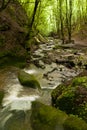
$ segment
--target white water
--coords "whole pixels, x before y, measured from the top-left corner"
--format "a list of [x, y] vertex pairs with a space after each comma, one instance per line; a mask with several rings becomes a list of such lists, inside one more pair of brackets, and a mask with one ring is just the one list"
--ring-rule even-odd
[[39, 99], [39, 95], [34, 94], [30, 95], [29, 94], [28, 92], [26, 95], [22, 95], [20, 96], [18, 95], [22, 92], [20, 91], [25, 91], [22, 85], [21, 85], [16, 77], [14, 78], [10, 77], [12, 78], [11, 81], [10, 83], [9, 81], [9, 83], [5, 88], [6, 93], [4, 98], [3, 101], [3, 105], [2, 103], [3, 107], [10, 106], [10, 110], [27, 110], [31, 109], [32, 100], [33, 101], [35, 101], [38, 97]]
[[32, 101], [35, 101], [38, 97], [39, 99], [39, 96], [33, 95], [29, 96], [28, 97], [26, 96], [18, 98], [17, 96], [13, 101], [12, 100], [10, 107], [11, 105], [11, 109], [9, 110], [27, 110], [31, 109]]
[[[7, 78], [5, 89], [6, 93], [4, 98], [3, 101], [3, 106], [5, 107], [9, 105], [10, 105], [10, 109], [13, 110], [27, 110], [31, 109], [31, 105], [32, 101], [34, 101], [38, 99], [40, 99], [44, 101], [45, 103], [45, 99], [48, 104], [49, 104], [49, 103], [51, 99], [51, 95], [50, 97], [51, 90], [56, 88], [61, 82], [62, 79], [66, 77], [69, 78], [68, 75], [74, 75], [74, 72], [72, 71], [68, 72], [68, 70], [62, 66], [60, 67], [62, 67], [62, 71], [59, 71], [59, 66], [58, 66], [54, 63], [50, 64], [52, 65], [46, 65], [46, 68], [44, 69], [37, 68], [36, 66], [32, 65], [28, 68], [25, 68], [24, 71], [30, 74], [36, 75], [35, 76], [36, 78], [40, 83], [42, 90], [42, 94], [33, 89], [29, 88], [26, 88], [22, 86], [19, 82], [16, 74], [12, 71], [13, 72], [9, 71], [7, 72], [9, 72], [6, 78]], [[43, 77], [43, 75], [47, 73], [50, 72], [48, 75], [50, 77]], [[55, 68], [57, 68], [57, 70], [53, 71], [52, 73], [51, 71]], [[50, 94], [47, 94], [48, 93]]]

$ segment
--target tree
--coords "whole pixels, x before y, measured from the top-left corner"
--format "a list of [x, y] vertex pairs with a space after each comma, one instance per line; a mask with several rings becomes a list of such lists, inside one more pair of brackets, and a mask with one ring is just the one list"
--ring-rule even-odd
[[31, 22], [29, 24], [29, 29], [28, 33], [26, 37], [26, 39], [27, 41], [30, 37], [30, 35], [32, 31], [33, 23], [34, 23], [36, 14], [40, 0], [35, 0], [35, 3], [33, 13], [31, 18]]
[[68, 31], [68, 38], [69, 42], [71, 42], [71, 38], [72, 30], [72, 0], [69, 0], [69, 20], [68, 24], [69, 22]]
[[59, 0], [59, 12], [60, 18], [61, 30], [61, 38], [64, 44], [64, 30], [63, 17], [63, 12], [62, 11], [63, 7], [62, 9], [63, 0]]
[[68, 42], [71, 42], [71, 38], [72, 30], [72, 0], [68, 0], [70, 1], [66, 0], [66, 22], [68, 33]]

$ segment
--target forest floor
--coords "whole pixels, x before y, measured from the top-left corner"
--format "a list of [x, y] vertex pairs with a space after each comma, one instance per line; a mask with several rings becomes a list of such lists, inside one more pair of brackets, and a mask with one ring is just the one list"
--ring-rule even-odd
[[83, 26], [79, 32], [74, 34], [73, 37], [73, 38], [75, 41], [76, 46], [81, 47], [79, 48], [84, 47], [86, 47], [87, 45], [87, 26], [85, 26], [87, 25]]

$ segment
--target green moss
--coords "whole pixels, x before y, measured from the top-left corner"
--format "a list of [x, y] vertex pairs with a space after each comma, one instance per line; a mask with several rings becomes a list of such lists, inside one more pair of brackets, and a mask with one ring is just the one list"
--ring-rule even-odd
[[52, 100], [53, 105], [56, 106], [56, 101], [57, 97], [59, 97], [66, 88], [67, 87], [63, 84], [61, 85], [60, 85], [53, 90], [51, 94]]
[[4, 95], [4, 91], [0, 91], [0, 105], [1, 105]]
[[82, 76], [84, 77], [78, 77], [74, 79], [73, 80], [72, 84], [70, 85], [73, 87], [78, 85], [82, 85], [86, 87], [87, 87], [87, 76]]
[[[8, 56], [4, 56], [5, 55], [5, 53], [2, 53], [2, 55], [3, 57], [0, 58], [0, 68], [7, 67], [7, 66], [15, 66], [15, 67], [24, 68], [26, 66], [25, 58], [22, 57], [10, 56], [9, 55]], [[7, 55], [7, 54], [6, 54]]]
[[63, 112], [54, 108], [50, 106], [45, 105], [39, 102], [33, 102], [32, 107], [32, 108], [31, 123], [34, 130], [55, 130], [55, 129], [59, 130], [63, 130], [63, 125], [62, 125], [65, 120], [67, 117], [67, 115]]
[[73, 91], [71, 90], [67, 90], [67, 92], [63, 92], [57, 99], [56, 102], [56, 106], [59, 107], [60, 110], [67, 112], [67, 114], [72, 113], [73, 113], [74, 109], [75, 105], [74, 107], [75, 104], [74, 103], [75, 95]]
[[84, 77], [77, 77], [72, 80], [70, 84], [65, 83], [67, 84], [65, 85], [61, 85], [54, 90], [53, 91], [51, 95], [52, 97], [52, 103], [54, 107], [55, 105], [55, 107], [60, 109], [60, 110], [64, 111], [68, 114], [72, 114], [77, 115], [82, 118], [86, 121], [87, 121], [87, 76], [82, 76]]
[[74, 116], [71, 116], [67, 118], [64, 123], [64, 130], [87, 130], [87, 126], [86, 122], [79, 118]]
[[27, 86], [33, 88], [40, 88], [40, 84], [39, 83], [34, 76], [23, 71], [20, 71], [18, 75], [18, 78], [21, 84], [25, 86]]

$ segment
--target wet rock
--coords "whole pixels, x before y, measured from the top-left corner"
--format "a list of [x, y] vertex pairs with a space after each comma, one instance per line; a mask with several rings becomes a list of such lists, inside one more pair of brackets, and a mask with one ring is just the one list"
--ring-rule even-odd
[[73, 47], [75, 45], [71, 43], [69, 44], [63, 44], [59, 46], [63, 49], [68, 49]]
[[39, 63], [39, 67], [43, 69], [45, 68], [45, 63], [44, 65], [43, 61], [40, 60]]
[[75, 64], [74, 61], [67, 61], [66, 63], [66, 67], [70, 68], [71, 70], [74, 66], [75, 68]]
[[64, 59], [56, 59], [56, 63], [59, 64], [64, 64], [68, 62], [68, 60]]
[[34, 76], [23, 71], [20, 71], [18, 74], [18, 78], [21, 84], [25, 86], [33, 88], [37, 88], [40, 89], [40, 84], [39, 83]]

